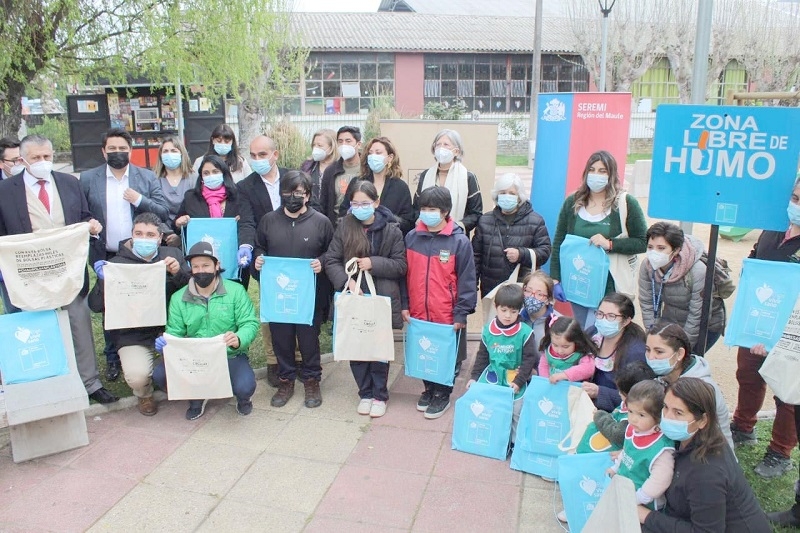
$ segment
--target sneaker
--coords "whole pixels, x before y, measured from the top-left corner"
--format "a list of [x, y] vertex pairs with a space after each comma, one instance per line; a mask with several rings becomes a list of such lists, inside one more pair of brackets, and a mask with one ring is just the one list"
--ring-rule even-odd
[[157, 403], [152, 396], [144, 398], [142, 397], [138, 398], [138, 409], [141, 414], [145, 416], [154, 416], [158, 411], [158, 407]]
[[733, 422], [730, 426], [733, 441], [735, 446], [740, 446], [753, 445], [757, 444], [757, 437], [755, 433], [754, 429], [748, 432], [738, 429], [736, 425]]
[[373, 400], [370, 398], [362, 398], [359, 403], [357, 409], [357, 413], [361, 415], [369, 415], [371, 410]]
[[425, 412], [429, 406], [433, 397], [433, 391], [426, 389], [422, 394], [417, 402], [416, 409], [421, 412]]
[[238, 400], [236, 407], [237, 413], [242, 416], [246, 416], [250, 414], [253, 409], [253, 405], [251, 399], [245, 400]]
[[567, 517], [564, 509], [556, 514], [557, 518], [560, 522], [567, 523]]
[[375, 418], [382, 417], [386, 412], [386, 402], [378, 400], [373, 400], [371, 404], [371, 408], [369, 412], [370, 417]]
[[208, 399], [203, 400], [189, 400], [189, 407], [186, 412], [185, 418], [191, 421], [200, 418], [204, 413], [206, 406], [208, 402]]
[[271, 406], [276, 407], [284, 407], [294, 393], [295, 384], [295, 380], [286, 380], [280, 379], [278, 389], [271, 399]]
[[322, 402], [322, 398], [320, 388], [320, 381], [314, 378], [310, 378], [303, 382], [305, 395], [304, 405], [308, 408], [315, 408], [320, 406]]
[[553, 478], [551, 478], [543, 476], [539, 476], [541, 480], [551, 483], [555, 483], [556, 480]]
[[764, 458], [754, 469], [757, 474], [766, 479], [778, 477], [788, 472], [792, 469], [792, 463], [790, 458], [785, 457], [780, 454], [775, 452], [768, 448]]
[[449, 395], [434, 395], [430, 402], [430, 404], [426, 410], [424, 416], [427, 419], [438, 419], [445, 413], [450, 406], [450, 400]]
[[278, 388], [280, 380], [278, 374], [278, 364], [267, 364], [267, 374], [266, 378], [269, 385], [274, 388]]
[[767, 517], [770, 522], [775, 525], [785, 527], [792, 527], [796, 528], [800, 527], [800, 518], [797, 517], [794, 511], [796, 506], [789, 510], [781, 512], [775, 512], [767, 513]]

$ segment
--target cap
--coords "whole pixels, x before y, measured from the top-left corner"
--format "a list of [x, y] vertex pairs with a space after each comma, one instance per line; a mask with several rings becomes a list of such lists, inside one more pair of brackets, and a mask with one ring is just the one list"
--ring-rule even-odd
[[215, 257], [213, 248], [212, 244], [204, 241], [199, 241], [190, 248], [189, 253], [185, 257], [188, 262], [195, 257], [205, 256], [213, 259], [217, 263], [219, 258]]

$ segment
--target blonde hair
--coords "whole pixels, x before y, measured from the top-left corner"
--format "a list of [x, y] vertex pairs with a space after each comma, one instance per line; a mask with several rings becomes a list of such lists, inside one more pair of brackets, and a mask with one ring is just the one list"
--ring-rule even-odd
[[311, 143], [313, 149], [313, 143], [316, 141], [317, 137], [322, 137], [328, 142], [329, 146], [329, 152], [325, 159], [331, 158], [333, 161], [339, 158], [336, 137], [336, 132], [331, 129], [324, 128], [315, 132], [312, 137]]

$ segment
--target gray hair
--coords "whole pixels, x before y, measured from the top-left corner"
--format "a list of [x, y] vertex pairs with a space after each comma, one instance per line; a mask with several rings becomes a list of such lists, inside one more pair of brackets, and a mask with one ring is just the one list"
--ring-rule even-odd
[[460, 135], [457, 131], [450, 129], [443, 129], [436, 135], [431, 146], [431, 153], [434, 154], [436, 145], [442, 137], [448, 137], [458, 150], [459, 154], [455, 158], [456, 161], [462, 160], [465, 154], [462, 139]]
[[20, 156], [24, 158], [27, 153], [27, 149], [29, 145], [41, 146], [45, 145], [49, 146], [50, 150], [53, 150], [52, 142], [47, 138], [41, 135], [37, 134], [30, 134], [23, 138], [20, 144]]
[[506, 173], [498, 177], [491, 192], [491, 196], [494, 202], [497, 202], [499, 192], [513, 187], [517, 189], [517, 194], [521, 202], [528, 201], [529, 199], [528, 195], [523, 186], [520, 177], [514, 173]]

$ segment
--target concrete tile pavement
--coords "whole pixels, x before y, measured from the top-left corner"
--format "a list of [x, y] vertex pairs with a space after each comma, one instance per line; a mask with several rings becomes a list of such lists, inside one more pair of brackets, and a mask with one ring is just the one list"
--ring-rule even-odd
[[[285, 408], [275, 409], [268, 404], [274, 390], [259, 380], [251, 416], [237, 416], [233, 401], [211, 401], [204, 417], [194, 422], [184, 421], [185, 402], [161, 402], [158, 416], [143, 417], [133, 408], [89, 417], [90, 446], [20, 465], [12, 463], [6, 434], [0, 432], [0, 531], [277, 531], [281, 532], [434, 531], [563, 531], [554, 518], [554, 503], [561, 505], [554, 485], [510, 469], [508, 463], [451, 451], [452, 407], [440, 420], [425, 420], [415, 407], [422, 384], [403, 375], [402, 363], [391, 365], [391, 396], [386, 416], [373, 420], [355, 413], [358, 398], [348, 363], [324, 364], [323, 406], [315, 410], [302, 407], [302, 385]], [[469, 361], [456, 383], [453, 401], [463, 393]], [[470, 341], [468, 351], [471, 361], [478, 344]]]

